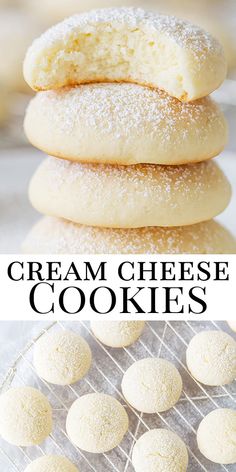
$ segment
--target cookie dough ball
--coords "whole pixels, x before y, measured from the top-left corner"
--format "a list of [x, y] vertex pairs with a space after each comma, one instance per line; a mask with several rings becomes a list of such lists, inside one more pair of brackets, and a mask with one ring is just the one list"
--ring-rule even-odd
[[236, 410], [223, 408], [214, 410], [205, 417], [200, 424], [197, 433], [197, 438], [198, 446], [201, 452], [206, 458], [215, 463], [224, 464], [231, 464], [236, 463], [236, 443], [235, 439], [236, 429]]
[[178, 435], [171, 431], [164, 429], [154, 429], [143, 434], [138, 440], [133, 448], [132, 461], [135, 471], [136, 472], [186, 472], [188, 465], [188, 453], [185, 445]]
[[84, 226], [60, 219], [51, 217], [44, 217], [34, 225], [24, 241], [22, 248], [23, 253], [30, 254], [181, 254], [185, 253], [190, 254], [236, 254], [236, 239], [222, 226], [213, 220], [189, 226], [181, 227], [147, 227], [132, 229], [121, 229], [101, 228], [88, 226]]
[[0, 84], [11, 91], [24, 92], [30, 90], [23, 78], [22, 63], [27, 49], [32, 41], [40, 32], [40, 27], [33, 16], [27, 14], [16, 9], [10, 8], [8, 9], [2, 9], [0, 17]]
[[24, 75], [27, 82], [33, 89], [38, 90], [54, 89], [70, 85], [99, 82], [131, 82], [162, 89], [172, 96], [184, 101], [191, 101], [207, 95], [219, 87], [225, 78], [227, 69], [223, 49], [217, 41], [202, 29], [183, 20], [135, 8], [108, 8], [74, 16], [50, 29], [34, 42], [27, 53], [24, 64]]
[[216, 330], [203, 331], [195, 335], [190, 342], [186, 354], [186, 359], [188, 368], [193, 377], [198, 381], [206, 385], [215, 386], [225, 385], [231, 383], [236, 377], [236, 343], [234, 339], [225, 332]]
[[[231, 187], [223, 173], [215, 163], [211, 161], [182, 166], [163, 166], [143, 164], [132, 166], [118, 166], [112, 165], [71, 163], [61, 159], [50, 157], [41, 164], [31, 180], [29, 191], [29, 197], [34, 208], [46, 215], [64, 218], [74, 222], [86, 225], [119, 228], [132, 228], [152, 226], [184, 226], [208, 220], [222, 212], [229, 203], [231, 195]], [[96, 199], [94, 193], [96, 188]]]
[[144, 329], [145, 323], [144, 321], [91, 321], [91, 328], [94, 334], [101, 342], [107, 346], [117, 348], [125, 347], [130, 345], [134, 343], [138, 339], [142, 333]]
[[63, 330], [57, 332], [44, 334], [36, 343], [34, 351], [34, 365], [38, 375], [49, 383], [60, 385], [68, 385], [76, 382], [85, 376], [91, 365], [92, 356], [90, 348], [87, 342], [79, 335], [70, 331]]
[[37, 389], [29, 387], [18, 387], [10, 389], [0, 397], [0, 436], [11, 444], [24, 447], [41, 444], [52, 431], [52, 409], [46, 397]]
[[183, 385], [181, 376], [176, 368], [173, 364], [166, 360], [158, 358], [146, 358], [135, 362], [135, 363], [130, 366], [123, 376], [122, 385], [121, 385], [123, 394], [128, 403], [137, 410], [146, 413], [154, 413], [166, 411], [175, 405], [179, 400], [182, 390]]
[[24, 472], [79, 472], [77, 468], [66, 458], [61, 456], [44, 456], [40, 458], [35, 460], [29, 465], [27, 467]]
[[227, 127], [225, 118], [219, 108], [209, 97], [198, 100], [190, 104], [182, 103], [159, 90], [155, 90], [133, 84], [116, 84], [94, 84], [54, 91], [42, 92], [37, 94], [29, 105], [25, 119], [25, 132], [30, 142], [38, 148], [51, 155], [79, 162], [105, 163], [127, 165], [144, 163], [176, 165], [202, 161], [217, 155], [222, 151], [227, 141]]
[[92, 453], [104, 453], [114, 448], [119, 445], [127, 431], [129, 423], [127, 414], [123, 406], [114, 398], [109, 395], [97, 393], [85, 395], [74, 402], [69, 411], [66, 424], [67, 432], [70, 439], [74, 444], [83, 450]]
[[232, 331], [236, 332], [236, 320], [229, 320], [228, 323], [229, 327], [233, 330]]

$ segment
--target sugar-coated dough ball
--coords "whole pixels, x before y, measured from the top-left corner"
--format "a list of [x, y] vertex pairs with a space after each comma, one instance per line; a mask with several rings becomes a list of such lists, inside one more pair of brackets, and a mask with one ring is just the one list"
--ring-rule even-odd
[[95, 393], [82, 396], [72, 404], [67, 417], [66, 426], [67, 432], [70, 439], [75, 445], [85, 451], [93, 453], [104, 453], [114, 448], [119, 445], [127, 431], [129, 423], [127, 414], [123, 406], [112, 396], [100, 393]]
[[197, 438], [198, 446], [202, 454], [208, 459], [213, 462], [221, 464], [231, 464], [236, 463], [236, 410], [223, 408], [214, 410], [207, 415], [200, 424], [197, 433]]
[[229, 320], [228, 323], [229, 327], [233, 330], [232, 331], [236, 332], [236, 320]]
[[36, 343], [34, 351], [34, 366], [39, 376], [48, 382], [59, 385], [68, 385], [76, 382], [85, 376], [91, 365], [92, 356], [90, 348], [87, 342], [79, 335], [70, 331], [63, 330], [52, 333], [45, 333]]
[[41, 457], [38, 459], [34, 460], [31, 464], [26, 467], [25, 472], [79, 472], [77, 468], [66, 458], [62, 456], [54, 456], [50, 455], [52, 456], [45, 456]]
[[164, 166], [144, 164], [133, 166], [122, 166], [95, 164], [73, 163], [57, 158], [49, 157], [39, 166], [30, 183], [29, 196], [32, 204], [38, 211], [50, 216], [61, 217], [80, 224], [95, 226], [122, 228], [132, 228], [152, 226], [177, 226], [188, 225], [208, 220], [222, 212], [229, 203], [231, 195], [231, 187], [226, 178], [215, 162], [209, 161], [183, 166]]
[[188, 226], [180, 227], [147, 227], [131, 229], [117, 229], [87, 226], [76, 224], [65, 220], [52, 217], [44, 217], [35, 224], [26, 237], [22, 247], [23, 253], [32, 254], [181, 254], [185, 253], [190, 254], [236, 254], [236, 241], [231, 233], [218, 223], [213, 220]]
[[70, 18], [50, 29], [34, 42], [27, 52], [24, 64], [24, 71], [25, 79], [32, 88], [36, 90], [56, 89], [64, 86], [95, 82], [132, 82], [165, 90], [170, 95], [184, 101], [190, 101], [207, 95], [217, 88], [223, 81], [226, 75], [226, 61], [222, 48], [218, 42], [202, 29], [183, 20], [170, 16], [166, 16], [136, 8], [108, 8], [77, 15]]
[[30, 90], [24, 80], [22, 70], [22, 63], [27, 49], [33, 40], [40, 32], [40, 28], [34, 17], [15, 9], [10, 8], [8, 9], [2, 9], [0, 16], [0, 84], [11, 91], [23, 91]]
[[84, 162], [105, 163], [127, 165], [144, 163], [176, 165], [202, 161], [219, 154], [223, 149], [227, 140], [227, 127], [225, 118], [218, 106], [208, 97], [201, 99], [189, 104], [183, 103], [159, 90], [154, 90], [134, 84], [116, 84], [95, 84], [38, 93], [33, 99], [29, 105], [25, 119], [25, 132], [31, 143], [48, 154], [78, 162]]
[[91, 328], [95, 336], [104, 344], [111, 347], [118, 348], [124, 347], [128, 346], [132, 344], [139, 338], [143, 331], [145, 325], [145, 321], [91, 321]]
[[185, 445], [178, 435], [171, 431], [164, 429], [154, 429], [143, 434], [138, 440], [133, 448], [132, 461], [135, 471], [136, 472], [186, 472], [188, 465], [188, 453]]
[[167, 360], [158, 358], [145, 358], [132, 364], [124, 374], [121, 387], [124, 397], [130, 405], [139, 411], [149, 414], [166, 411], [175, 405], [179, 399], [181, 394], [183, 385], [181, 376], [175, 366]]
[[0, 435], [8, 442], [14, 445], [24, 447], [41, 444], [47, 436], [51, 433], [52, 427], [52, 409], [46, 397], [37, 389], [29, 387], [15, 387], [10, 389], [0, 397]]
[[200, 382], [206, 385], [215, 386], [225, 385], [231, 383], [236, 377], [236, 342], [230, 335], [223, 331], [213, 330], [203, 331], [195, 335], [190, 342], [186, 354], [186, 359], [188, 368], [193, 377]]

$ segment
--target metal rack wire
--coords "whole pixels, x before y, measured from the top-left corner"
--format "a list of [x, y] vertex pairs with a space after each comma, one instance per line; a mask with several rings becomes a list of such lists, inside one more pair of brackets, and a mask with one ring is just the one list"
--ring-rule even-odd
[[[64, 454], [76, 464], [81, 472], [111, 472], [133, 472], [131, 460], [132, 449], [137, 438], [147, 430], [157, 427], [165, 427], [173, 430], [180, 435], [187, 445], [189, 456], [189, 471], [193, 472], [202, 471], [208, 472], [235, 471], [235, 465], [227, 466], [214, 464], [204, 458], [198, 450], [196, 442], [196, 430], [202, 418], [211, 410], [218, 407], [235, 407], [236, 401], [236, 382], [226, 387], [209, 388], [202, 385], [192, 378], [186, 367], [185, 360], [185, 353], [188, 343], [194, 334], [203, 329], [227, 329], [226, 324], [222, 322], [161, 322], [147, 322], [145, 330], [139, 341], [129, 348], [117, 349], [108, 348], [99, 342], [94, 336], [87, 322], [58, 322], [52, 323], [44, 330], [21, 353], [9, 372], [2, 386], [1, 391], [15, 385], [30, 385], [40, 389], [49, 399], [53, 407], [54, 419], [54, 429], [49, 438], [40, 446], [28, 448], [15, 448], [0, 440], [0, 457], [1, 471], [12, 471], [23, 472], [28, 464], [36, 458], [44, 454]], [[75, 399], [84, 394], [94, 391], [102, 391], [116, 397], [127, 409], [130, 420], [130, 428], [122, 443], [114, 450], [106, 454], [95, 455], [86, 453], [80, 450], [70, 442], [65, 429], [65, 422], [67, 413], [70, 406]], [[176, 406], [164, 413], [153, 415], [141, 414], [126, 404], [121, 392], [120, 385], [123, 374], [132, 362], [147, 356], [161, 356], [175, 363], [183, 378], [184, 389], [180, 400]], [[45, 332], [65, 328], [78, 332], [87, 339], [93, 352], [93, 364], [88, 376], [72, 386], [62, 387], [49, 384], [38, 377], [35, 371], [32, 360], [34, 344]]]

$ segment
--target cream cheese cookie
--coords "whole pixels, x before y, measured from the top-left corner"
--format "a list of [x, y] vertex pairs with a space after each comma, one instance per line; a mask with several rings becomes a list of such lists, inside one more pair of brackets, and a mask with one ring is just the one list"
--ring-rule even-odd
[[210, 412], [202, 421], [199, 426], [197, 433], [197, 438], [198, 446], [201, 452], [206, 458], [215, 463], [224, 464], [232, 464], [236, 463], [236, 443], [235, 439], [236, 431], [236, 410], [224, 408], [220, 408]]
[[200, 382], [206, 385], [215, 386], [225, 385], [231, 383], [236, 377], [236, 342], [230, 335], [223, 331], [215, 330], [211, 330], [207, 331], [203, 331], [195, 335], [190, 342], [186, 354], [186, 359], [188, 368], [193, 377]]
[[44, 217], [35, 224], [25, 239], [22, 248], [23, 253], [30, 254], [186, 254], [236, 254], [236, 240], [225, 228], [215, 221], [212, 220], [205, 222], [183, 227], [149, 227], [125, 229], [102, 228], [96, 227], [79, 225], [65, 220], [52, 217]]
[[145, 325], [145, 321], [97, 321], [93, 320], [95, 321], [91, 321], [91, 328], [93, 333], [97, 339], [107, 346], [111, 347], [118, 348], [129, 346], [135, 342], [141, 335], [144, 329]]
[[61, 456], [54, 456], [50, 455], [52, 456], [44, 456], [39, 458], [35, 460], [29, 465], [26, 467], [25, 472], [79, 472], [77, 468], [66, 458]]
[[198, 100], [192, 103], [183, 103], [158, 90], [154, 90], [133, 84], [92, 84], [55, 91], [42, 92], [37, 94], [28, 107], [25, 119], [25, 132], [30, 142], [36, 147], [51, 155], [79, 162], [105, 163], [126, 165], [144, 163], [175, 165], [203, 161], [219, 154], [223, 149], [227, 140], [227, 127], [225, 118], [219, 108], [209, 97]]
[[152, 430], [149, 430], [140, 437], [134, 446], [132, 456], [132, 461], [135, 471], [136, 472], [186, 472], [188, 465], [188, 454], [186, 446], [180, 437], [175, 433], [169, 430], [163, 429], [156, 429]]
[[128, 416], [124, 408], [116, 399], [111, 396], [100, 393], [93, 393], [82, 396], [74, 402], [69, 411], [66, 423], [67, 432], [70, 439], [74, 444], [83, 450], [92, 453], [104, 453], [118, 446], [122, 440], [128, 429]]
[[10, 389], [0, 397], [0, 435], [8, 442], [13, 445], [25, 447], [41, 444], [52, 431], [52, 409], [46, 397], [37, 389], [29, 387], [15, 387]]
[[30, 202], [40, 212], [47, 215], [61, 217], [77, 223], [94, 226], [121, 228], [132, 228], [152, 226], [174, 226], [189, 225], [210, 219], [223, 211], [229, 202], [231, 194], [230, 185], [222, 172], [214, 162], [210, 161], [184, 166], [160, 166], [152, 165], [120, 166], [96, 164], [78, 164], [51, 157], [42, 163], [31, 180], [29, 191]]
[[91, 365], [92, 356], [90, 348], [87, 342], [78, 334], [67, 330], [63, 330], [52, 333], [46, 333], [36, 342], [34, 350], [34, 364], [37, 374], [42, 378], [48, 382], [59, 385], [69, 385], [75, 383], [86, 375]]
[[130, 405], [139, 411], [151, 414], [168, 410], [178, 402], [181, 394], [183, 385], [181, 377], [176, 367], [170, 362], [164, 359], [150, 357], [134, 362], [125, 373], [123, 377], [121, 386], [124, 397]]
[[226, 75], [226, 61], [222, 48], [218, 42], [202, 29], [183, 20], [135, 8], [107, 8], [73, 16], [61, 23], [50, 29], [34, 42], [27, 53], [24, 64], [24, 76], [29, 85], [36, 90], [45, 90], [86, 83], [99, 82], [131, 82], [162, 89], [172, 96], [184, 101], [190, 101], [207, 95], [219, 87]]

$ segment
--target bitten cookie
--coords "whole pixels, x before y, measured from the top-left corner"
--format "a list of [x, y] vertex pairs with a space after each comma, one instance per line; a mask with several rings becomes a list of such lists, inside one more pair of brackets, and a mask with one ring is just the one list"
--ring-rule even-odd
[[186, 354], [186, 359], [188, 368], [193, 377], [200, 382], [206, 385], [215, 386], [225, 385], [231, 383], [236, 377], [236, 342], [230, 335], [223, 331], [215, 330], [211, 330], [207, 331], [203, 331], [195, 335], [190, 342]]
[[29, 465], [26, 467], [25, 472], [79, 472], [79, 471], [67, 458], [60, 456], [44, 456], [35, 460]]
[[37, 389], [29, 387], [15, 387], [10, 389], [0, 397], [0, 435], [8, 442], [13, 445], [25, 447], [41, 444], [51, 432], [52, 428], [52, 409], [46, 397]]
[[104, 453], [118, 446], [122, 440], [128, 429], [128, 416], [124, 408], [116, 399], [111, 396], [100, 393], [94, 393], [85, 395], [76, 400], [71, 407], [68, 413], [66, 424], [67, 432], [70, 439], [74, 444], [83, 450], [92, 453]]
[[183, 103], [158, 90], [153, 90], [133, 84], [94, 84], [54, 91], [42, 92], [37, 94], [30, 104], [27, 111], [24, 125], [26, 134], [30, 142], [38, 148], [51, 155], [79, 162], [105, 163], [126, 165], [144, 163], [176, 165], [202, 161], [217, 155], [223, 150], [227, 140], [227, 127], [225, 118], [219, 108], [209, 97], [201, 99], [189, 104]]
[[116, 8], [97, 10], [72, 17], [50, 29], [34, 42], [27, 53], [24, 64], [24, 73], [26, 81], [34, 90], [45, 90], [86, 83], [97, 82], [132, 82], [165, 90], [170, 95], [184, 101], [190, 101], [207, 95], [217, 88], [223, 81], [226, 75], [226, 62], [222, 48], [218, 42], [201, 28], [183, 20], [135, 8]]
[[29, 195], [32, 205], [40, 212], [47, 215], [61, 217], [77, 223], [94, 226], [121, 228], [132, 228], [152, 226], [175, 226], [188, 225], [208, 220], [222, 212], [229, 202], [231, 194], [230, 185], [222, 172], [214, 162], [210, 161], [184, 166], [158, 166], [150, 165], [122, 166], [72, 163], [59, 159], [50, 157], [42, 163], [32, 178], [29, 189]]
[[136, 472], [186, 472], [188, 465], [188, 454], [187, 449], [184, 443], [176, 433], [165, 429], [155, 429], [153, 430], [149, 430], [140, 437], [134, 446], [132, 456], [132, 461], [135, 471]]
[[65, 220], [52, 217], [44, 217], [35, 224], [27, 236], [23, 244], [22, 249], [23, 253], [30, 254], [184, 254], [236, 254], [236, 240], [226, 229], [214, 220], [183, 227], [147, 227], [131, 229], [118, 229], [84, 226], [70, 222]]
[[202, 421], [199, 426], [197, 433], [197, 438], [198, 446], [201, 452], [206, 458], [215, 463], [224, 464], [232, 464], [236, 463], [236, 443], [235, 439], [236, 425], [236, 410], [224, 408], [220, 408], [210, 412]]
[[86, 375], [91, 365], [92, 356], [90, 348], [87, 342], [78, 334], [70, 331], [63, 330], [53, 333], [46, 333], [36, 342], [34, 350], [34, 365], [38, 375], [48, 382], [59, 385], [67, 385], [75, 383]]

